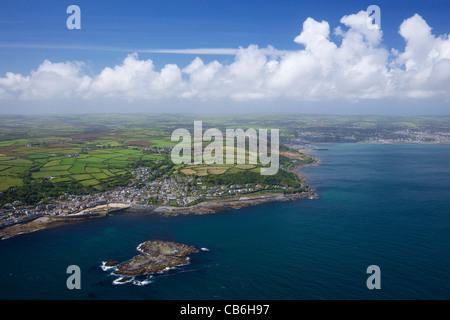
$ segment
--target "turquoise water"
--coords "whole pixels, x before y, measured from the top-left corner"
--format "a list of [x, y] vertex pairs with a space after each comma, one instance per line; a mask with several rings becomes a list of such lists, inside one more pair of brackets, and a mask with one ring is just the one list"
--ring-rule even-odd
[[[166, 218], [157, 215], [135, 214], [120, 214], [104, 219], [22, 235], [0, 242], [0, 299], [450, 299], [450, 147], [417, 145], [362, 145], [340, 144], [327, 146], [328, 151], [317, 151], [316, 155], [322, 159], [322, 165], [303, 169], [311, 185], [317, 189], [320, 199], [267, 204], [205, 216], [182, 216]], [[151, 283], [144, 286], [111, 284], [116, 278], [100, 269], [101, 262], [110, 259], [121, 261], [126, 260], [137, 254], [136, 248], [139, 243], [152, 239], [170, 240], [207, 248], [209, 252], [202, 251], [192, 256], [190, 265], [177, 268], [151, 279]], [[68, 290], [66, 286], [66, 268], [74, 264], [81, 268], [81, 290]], [[369, 290], [366, 286], [368, 265], [378, 265], [381, 270], [381, 290]]]

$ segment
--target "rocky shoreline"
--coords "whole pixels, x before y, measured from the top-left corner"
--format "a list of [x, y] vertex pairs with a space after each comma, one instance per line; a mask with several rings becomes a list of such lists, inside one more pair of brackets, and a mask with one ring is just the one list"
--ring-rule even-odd
[[[280, 193], [248, 196], [243, 196], [236, 198], [206, 201], [187, 207], [157, 206], [137, 206], [120, 204], [118, 207], [114, 207], [114, 203], [109, 206], [115, 208], [113, 211], [127, 211], [131, 212], [135, 211], [162, 214], [168, 216], [182, 214], [204, 214], [215, 213], [222, 210], [229, 209], [239, 209], [250, 206], [276, 201], [286, 201], [306, 198], [313, 199], [318, 197], [312, 188], [307, 191], [295, 194], [282, 194]], [[112, 210], [106, 211], [104, 205], [92, 208], [87, 211], [65, 216], [44, 216], [28, 222], [12, 225], [0, 230], [0, 239], [4, 240], [20, 234], [28, 233], [59, 226], [70, 223], [75, 223], [93, 219], [106, 217]]]
[[313, 162], [309, 163], [310, 164], [295, 165], [289, 171], [297, 175], [302, 184], [306, 184], [307, 179], [306, 178], [301, 172], [301, 168], [302, 169], [305, 167], [313, 167], [317, 166], [321, 164], [321, 159], [314, 157], [314, 158]]
[[[16, 224], [0, 229], [0, 240], [8, 239], [14, 236], [60, 226], [65, 224], [81, 222], [86, 220], [106, 217], [110, 213], [116, 211], [138, 212], [155, 213], [170, 216], [182, 214], [209, 214], [228, 209], [239, 209], [250, 206], [276, 201], [287, 201], [307, 198], [312, 199], [319, 198], [312, 188], [308, 188], [305, 192], [290, 194], [263, 192], [232, 198], [206, 201], [190, 206], [185, 207], [144, 205], [139, 205], [124, 203], [110, 203], [83, 210], [74, 214], [57, 216], [48, 216], [40, 217], [31, 221]], [[306, 165], [299, 165], [295, 166], [289, 170], [298, 176], [302, 184], [306, 184], [306, 177], [299, 172], [304, 166], [317, 166], [322, 161], [314, 156], [314, 161]]]
[[121, 263], [117, 263], [110, 260], [103, 265], [109, 267], [114, 267], [113, 275], [124, 277], [130, 277], [155, 274], [174, 267], [189, 264], [189, 255], [193, 253], [197, 253], [199, 250], [192, 246], [169, 241], [151, 240], [143, 243], [138, 246], [138, 250], [142, 253], [129, 260]]
[[[199, 250], [193, 246], [169, 241], [155, 240], [149, 240], [139, 245], [136, 249], [142, 253], [122, 263], [117, 261], [111, 260], [102, 263], [101, 267], [103, 271], [108, 271], [113, 268], [111, 275], [119, 277], [112, 282], [116, 285], [131, 282], [135, 285], [144, 285], [151, 283], [151, 279], [154, 275], [161, 274], [176, 267], [183, 266], [189, 264], [191, 254], [199, 252]], [[202, 247], [201, 251], [209, 251]]]
[[83, 210], [77, 213], [69, 215], [53, 216], [43, 216], [27, 222], [16, 224], [0, 229], [0, 239], [2, 240], [7, 239], [20, 234], [23, 234], [56, 227], [71, 223], [76, 223], [85, 221], [91, 219], [103, 218], [107, 216], [108, 213], [127, 209], [131, 207], [123, 203], [115, 203], [107, 205], [100, 205], [96, 207]]
[[305, 192], [293, 194], [284, 194], [278, 193], [261, 195], [247, 196], [243, 196], [236, 198], [202, 202], [189, 207], [182, 207], [160, 206], [152, 210], [154, 212], [166, 215], [189, 214], [204, 214], [215, 213], [227, 209], [239, 209], [250, 206], [276, 201], [287, 201], [305, 198], [313, 199], [317, 197], [313, 189]]

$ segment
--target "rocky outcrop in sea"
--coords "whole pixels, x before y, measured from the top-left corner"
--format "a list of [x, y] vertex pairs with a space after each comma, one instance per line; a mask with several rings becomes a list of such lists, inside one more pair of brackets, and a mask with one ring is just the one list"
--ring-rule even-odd
[[151, 240], [140, 244], [137, 249], [142, 253], [129, 260], [121, 263], [109, 259], [104, 265], [106, 267], [114, 267], [115, 269], [112, 274], [123, 277], [122, 280], [126, 279], [130, 279], [135, 276], [151, 275], [179, 266], [184, 265], [189, 263], [189, 255], [198, 252], [199, 250], [192, 246], [169, 241]]

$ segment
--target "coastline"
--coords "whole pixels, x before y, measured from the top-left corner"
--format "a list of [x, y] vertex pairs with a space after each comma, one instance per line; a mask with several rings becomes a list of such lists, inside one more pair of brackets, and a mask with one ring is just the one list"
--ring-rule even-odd
[[314, 167], [320, 165], [322, 161], [321, 160], [321, 159], [314, 156], [314, 161], [308, 164], [294, 165], [292, 169], [289, 169], [287, 170], [295, 174], [296, 174], [302, 184], [306, 184], [307, 180], [306, 176], [304, 175], [300, 172], [301, 170], [302, 169], [306, 167]]
[[68, 215], [52, 216], [45, 216], [23, 223], [19, 223], [0, 229], [0, 239], [4, 240], [20, 234], [23, 234], [56, 227], [70, 223], [82, 222], [90, 219], [105, 218], [109, 213], [128, 209], [131, 205], [124, 203], [111, 203], [106, 205], [99, 205], [95, 207], [82, 210], [76, 213]]
[[[43, 216], [27, 222], [19, 223], [0, 229], [0, 240], [4, 240], [19, 235], [56, 227], [72, 223], [77, 223], [87, 221], [91, 219], [106, 218], [110, 212], [141, 212], [161, 214], [165, 216], [172, 216], [182, 214], [209, 214], [228, 209], [239, 209], [250, 206], [277, 201], [288, 201], [308, 198], [309, 199], [316, 199], [318, 196], [313, 189], [308, 187], [306, 191], [299, 193], [289, 194], [265, 192], [263, 191], [258, 194], [254, 195], [241, 196], [232, 198], [212, 200], [203, 202], [187, 207], [166, 206], [164, 205], [155, 206], [120, 202], [104, 204], [83, 210], [69, 215], [51, 216]], [[298, 165], [289, 170], [297, 175], [302, 184], [306, 184], [306, 177], [299, 171], [306, 166], [316, 166], [320, 164], [321, 160], [314, 156], [315, 160], [311, 163], [306, 165]]]
[[276, 201], [284, 201], [295, 200], [304, 198], [308, 198], [312, 199], [317, 197], [313, 189], [301, 193], [293, 194], [289, 194], [271, 193], [263, 195], [251, 196], [242, 196], [237, 198], [216, 200], [199, 203], [190, 207], [182, 207], [160, 206], [152, 210], [153, 212], [167, 215], [188, 214], [204, 214], [215, 213], [227, 209], [238, 209], [259, 204]]
[[[173, 216], [181, 214], [209, 214], [228, 209], [239, 209], [250, 206], [276, 201], [287, 201], [307, 198], [312, 199], [318, 198], [313, 189], [301, 193], [284, 195], [286, 194], [275, 193], [255, 196], [243, 196], [238, 198], [214, 200], [199, 203], [190, 207], [158, 206], [126, 205], [119, 203], [118, 207], [112, 211], [106, 211], [104, 205], [91, 208], [86, 212], [81, 211], [77, 213], [65, 216], [46, 216], [24, 223], [19, 223], [0, 230], [0, 239], [3, 240], [19, 235], [56, 227], [72, 223], [76, 223], [94, 219], [107, 217], [108, 213], [115, 211], [145, 211], [149, 213], [161, 214], [167, 216]], [[111, 202], [110, 206], [116, 205]]]

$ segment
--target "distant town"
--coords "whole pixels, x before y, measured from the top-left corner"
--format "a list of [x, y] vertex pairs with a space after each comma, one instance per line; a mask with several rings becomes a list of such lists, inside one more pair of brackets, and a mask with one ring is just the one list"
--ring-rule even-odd
[[446, 132], [415, 131], [409, 129], [394, 131], [381, 130], [367, 133], [363, 130], [359, 129], [353, 132], [348, 128], [344, 134], [338, 134], [335, 132], [326, 132], [304, 131], [299, 133], [297, 138], [290, 140], [292, 141], [296, 141], [301, 144], [310, 143], [328, 143], [332, 142], [355, 143], [369, 143], [392, 144], [450, 144], [450, 133]]

